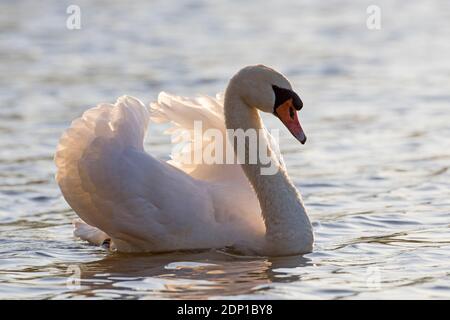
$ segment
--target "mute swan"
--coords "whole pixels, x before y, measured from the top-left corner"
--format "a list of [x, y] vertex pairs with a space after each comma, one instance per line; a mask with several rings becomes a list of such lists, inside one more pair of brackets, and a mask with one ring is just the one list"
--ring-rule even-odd
[[[147, 109], [138, 99], [127, 96], [120, 97], [115, 104], [100, 104], [72, 122], [71, 126], [61, 137], [55, 157], [57, 169], [56, 179], [65, 199], [81, 219], [74, 222], [76, 236], [98, 245], [108, 241], [112, 249], [127, 252], [163, 252], [177, 250], [231, 247], [243, 253], [272, 256], [301, 254], [311, 252], [313, 244], [313, 230], [299, 193], [289, 178], [281, 158], [276, 153], [276, 146], [267, 141], [269, 156], [278, 166], [275, 174], [261, 175], [262, 162], [237, 164], [199, 164], [183, 163], [181, 153], [192, 152], [194, 148], [173, 152], [171, 161], [165, 162], [156, 159], [144, 151], [143, 142], [149, 121], [159, 122], [170, 121], [173, 125], [171, 132], [185, 133], [193, 131], [193, 121], [201, 120], [204, 128], [213, 128], [223, 132], [227, 129], [264, 129], [258, 111], [272, 113], [279, 118], [302, 144], [307, 141], [294, 110], [302, 109], [302, 102], [285, 77], [269, 67], [257, 65], [243, 68], [230, 80], [223, 99], [204, 96], [191, 99], [160, 93], [158, 100]], [[246, 139], [244, 154], [248, 155], [250, 146]], [[266, 142], [270, 135], [257, 138], [259, 142]]]

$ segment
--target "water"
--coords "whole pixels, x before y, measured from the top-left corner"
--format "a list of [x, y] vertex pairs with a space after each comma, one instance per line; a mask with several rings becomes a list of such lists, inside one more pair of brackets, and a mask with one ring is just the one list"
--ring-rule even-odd
[[[271, 3], [255, 1], [180, 1], [175, 4], [167, 1], [95, 2], [77, 0], [82, 13], [82, 30], [66, 30], [66, 8], [73, 1], [1, 1], [0, 7], [0, 298], [276, 298], [287, 299], [310, 298], [334, 299], [347, 298], [450, 298], [450, 59], [450, 1], [376, 1], [382, 10], [382, 29], [374, 32], [366, 28], [368, 1], [292, 1]], [[75, 216], [62, 197], [54, 180], [55, 169], [52, 159], [59, 136], [72, 120], [97, 102], [113, 100], [126, 92], [150, 103], [161, 90], [184, 95], [206, 93], [211, 95], [223, 90], [230, 76], [242, 66], [261, 62], [276, 67], [290, 78], [305, 103], [301, 118], [309, 140], [305, 146], [298, 145], [284, 128], [281, 146], [291, 176], [302, 193], [315, 227], [316, 241], [314, 252], [301, 257], [269, 258], [233, 257], [217, 250], [153, 255], [123, 255], [90, 246], [72, 236], [71, 221]], [[170, 150], [170, 138], [162, 134], [163, 126], [151, 125], [146, 148], [158, 157], [165, 158]], [[265, 117], [268, 127], [280, 127], [276, 120]], [[77, 286], [76, 276], [80, 271], [81, 283]]]

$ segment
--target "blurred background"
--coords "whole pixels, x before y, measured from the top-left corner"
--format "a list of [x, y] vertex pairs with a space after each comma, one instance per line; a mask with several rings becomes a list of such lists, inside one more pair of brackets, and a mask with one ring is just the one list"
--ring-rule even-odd
[[[2, 0], [0, 8], [0, 298], [266, 298], [450, 298], [450, 68], [450, 2], [445, 0], [423, 1], [358, 1], [336, 0], [321, 2], [311, 0], [261, 1], [211, 1], [193, 0], [171, 1], [24, 1]], [[53, 156], [60, 134], [85, 110], [101, 102], [114, 102], [118, 96], [125, 94], [136, 96], [147, 104], [155, 99], [160, 91], [189, 96], [222, 92], [231, 76], [243, 66], [258, 63], [270, 65], [288, 77], [306, 105], [300, 114], [309, 142], [300, 148], [276, 120], [265, 117], [267, 126], [281, 129], [281, 148], [291, 176], [302, 193], [316, 230], [315, 252], [304, 256], [273, 259], [232, 257], [217, 251], [158, 255], [120, 255], [90, 246], [72, 237], [71, 221], [76, 216], [63, 199], [54, 180]], [[163, 135], [164, 126], [151, 124], [145, 147], [154, 155], [167, 160], [171, 149], [169, 136]], [[81, 9], [80, 29], [67, 29], [67, 7], [75, 4]], [[381, 13], [380, 30], [367, 27], [369, 5], [377, 5]]]

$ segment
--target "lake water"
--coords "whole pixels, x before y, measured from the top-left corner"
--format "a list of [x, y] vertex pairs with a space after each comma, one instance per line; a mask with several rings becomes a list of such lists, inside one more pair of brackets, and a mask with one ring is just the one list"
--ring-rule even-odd
[[[0, 299], [85, 298], [270, 298], [283, 299], [450, 298], [450, 40], [450, 1], [375, 1], [381, 9], [381, 30], [368, 30], [366, 9], [373, 1], [226, 1], [132, 1], [55, 1], [1, 1], [0, 7]], [[223, 91], [228, 79], [242, 66], [256, 63], [270, 64], [287, 75], [303, 99], [302, 122], [309, 139], [305, 146], [296, 143], [286, 130], [282, 128], [281, 145], [289, 173], [302, 193], [315, 228], [316, 240], [314, 252], [303, 256], [279, 258], [258, 258], [231, 256], [217, 250], [153, 255], [124, 255], [91, 246], [73, 237], [71, 221], [76, 216], [64, 200], [54, 180], [55, 168], [52, 158], [60, 135], [85, 109], [103, 101], [113, 102], [121, 94], [133, 95], [148, 103], [162, 90], [182, 95], [211, 94]], [[164, 126], [151, 124], [146, 145], [153, 155], [167, 159], [170, 148], [170, 137], [163, 135]], [[66, 7], [75, 2], [81, 9], [81, 30], [67, 30]], [[264, 117], [268, 126], [281, 128], [276, 120]]]

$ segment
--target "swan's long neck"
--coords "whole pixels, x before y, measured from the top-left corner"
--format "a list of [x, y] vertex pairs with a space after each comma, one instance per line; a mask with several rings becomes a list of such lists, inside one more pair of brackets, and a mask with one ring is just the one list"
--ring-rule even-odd
[[[263, 165], [259, 159], [256, 164], [248, 164], [248, 161], [241, 165], [247, 177], [257, 194], [266, 228], [266, 251], [282, 255], [303, 253], [312, 251], [313, 237], [312, 228], [299, 193], [289, 178], [284, 168], [277, 163], [276, 154], [269, 147], [268, 152], [272, 162], [278, 165], [278, 169], [274, 175], [261, 175], [261, 169]], [[241, 129], [246, 130], [250, 129], [263, 130], [262, 121], [257, 110], [247, 105], [230, 83], [226, 93], [224, 107], [226, 125], [228, 129]], [[268, 146], [265, 136], [257, 134], [258, 146]], [[246, 159], [248, 160], [249, 146], [247, 138], [245, 144]]]

